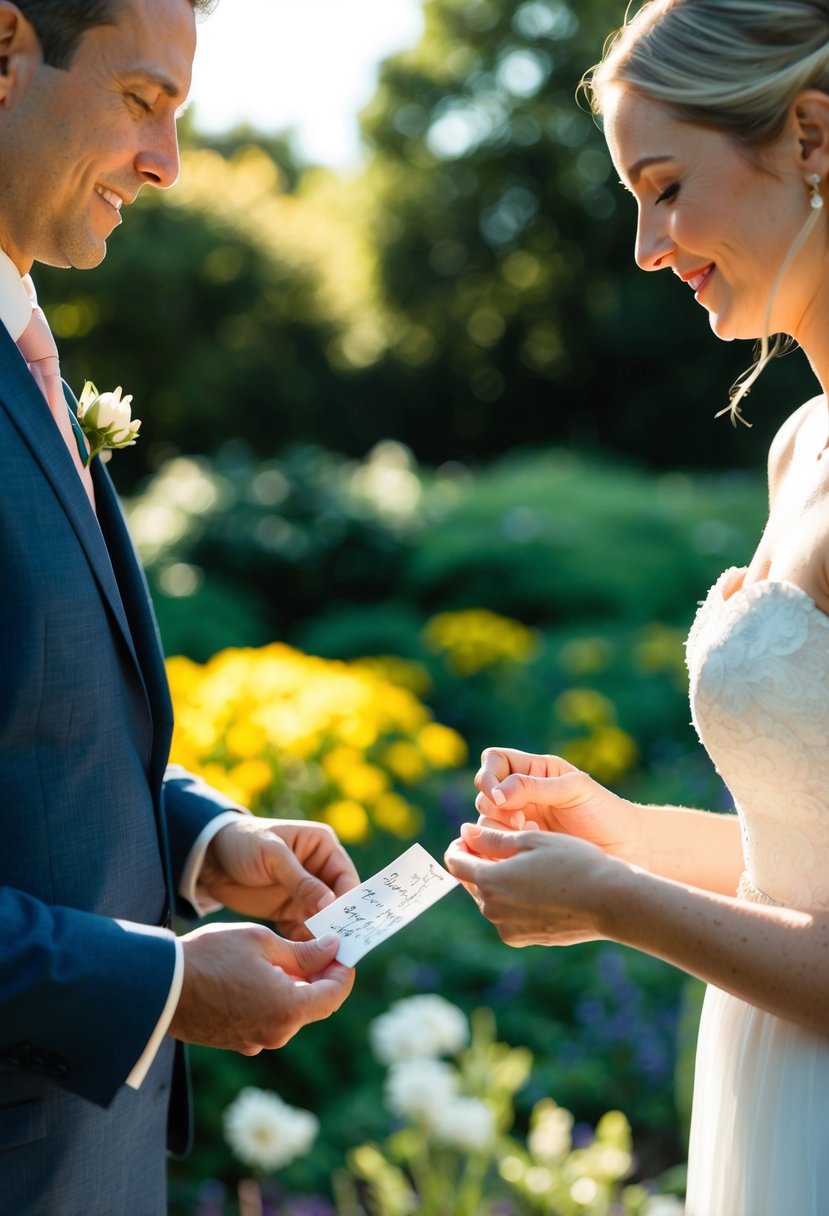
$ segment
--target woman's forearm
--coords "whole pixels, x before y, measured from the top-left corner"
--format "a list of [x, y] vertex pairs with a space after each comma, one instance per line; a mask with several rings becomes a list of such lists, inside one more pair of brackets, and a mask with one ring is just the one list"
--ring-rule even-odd
[[624, 859], [665, 878], [725, 895], [734, 896], [743, 868], [743, 856], [739, 821], [736, 815], [715, 813], [678, 807], [656, 806], [636, 806], [634, 811], [635, 829], [633, 834], [635, 854], [628, 852]]
[[688, 886], [620, 864], [605, 887], [599, 919], [603, 936], [650, 953], [752, 1004], [821, 1034], [829, 1036], [829, 914], [823, 911], [812, 913], [745, 902]]

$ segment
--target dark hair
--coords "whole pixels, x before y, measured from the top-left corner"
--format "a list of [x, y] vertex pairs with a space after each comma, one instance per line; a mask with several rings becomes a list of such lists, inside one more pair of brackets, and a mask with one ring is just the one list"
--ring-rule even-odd
[[[17, 0], [18, 7], [33, 27], [40, 41], [45, 63], [56, 68], [65, 69], [69, 67], [80, 40], [87, 31], [95, 26], [116, 24], [123, 0]], [[213, 8], [217, 0], [189, 0], [197, 14], [208, 14]]]

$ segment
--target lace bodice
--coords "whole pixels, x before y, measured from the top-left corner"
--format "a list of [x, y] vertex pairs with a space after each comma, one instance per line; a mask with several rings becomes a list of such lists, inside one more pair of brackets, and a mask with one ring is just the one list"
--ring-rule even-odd
[[746, 868], [755, 885], [779, 902], [799, 908], [829, 907], [829, 619], [805, 592], [791, 583], [767, 580], [741, 586], [741, 571], [729, 569], [719, 578], [699, 610], [686, 645], [693, 722], [700, 738], [735, 800], [742, 826]]

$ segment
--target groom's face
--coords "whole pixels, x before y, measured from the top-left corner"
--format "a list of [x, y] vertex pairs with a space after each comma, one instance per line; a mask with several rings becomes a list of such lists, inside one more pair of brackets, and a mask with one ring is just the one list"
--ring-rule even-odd
[[68, 71], [44, 65], [35, 39], [35, 54], [8, 57], [8, 92], [0, 111], [0, 162], [15, 169], [0, 184], [0, 244], [24, 272], [35, 260], [58, 266], [93, 267], [104, 258], [108, 236], [121, 221], [121, 208], [132, 202], [145, 184], [165, 188], [176, 182], [179, 166], [175, 118], [188, 93], [195, 46], [195, 18], [190, 0], [122, 0], [115, 25], [95, 26], [83, 36]]

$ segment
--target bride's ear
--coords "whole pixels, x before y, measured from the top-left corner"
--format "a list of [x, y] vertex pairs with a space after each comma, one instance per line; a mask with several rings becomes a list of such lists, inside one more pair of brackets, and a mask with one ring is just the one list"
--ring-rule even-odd
[[799, 95], [792, 104], [791, 113], [795, 134], [799, 147], [800, 167], [810, 173], [817, 173], [824, 181], [829, 174], [829, 94], [817, 89], [810, 89]]

